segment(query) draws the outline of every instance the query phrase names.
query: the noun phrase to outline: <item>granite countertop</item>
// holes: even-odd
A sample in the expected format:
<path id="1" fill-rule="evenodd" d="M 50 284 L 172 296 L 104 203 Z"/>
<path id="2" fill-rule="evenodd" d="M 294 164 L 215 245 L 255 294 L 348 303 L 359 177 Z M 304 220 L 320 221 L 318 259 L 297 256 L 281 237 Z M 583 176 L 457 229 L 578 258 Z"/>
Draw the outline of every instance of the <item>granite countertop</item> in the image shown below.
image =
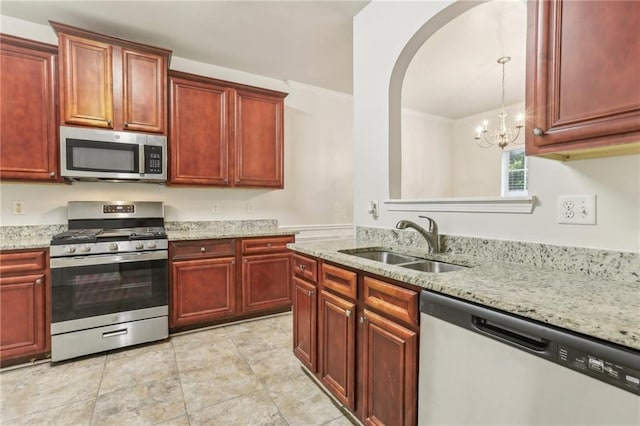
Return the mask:
<path id="1" fill-rule="evenodd" d="M 636 349 L 640 351 L 640 287 L 637 282 L 614 281 L 587 275 L 544 269 L 527 264 L 489 261 L 476 257 L 446 253 L 430 254 L 414 248 L 399 247 L 374 241 L 336 240 L 330 241 L 296 243 L 287 245 L 294 251 L 438 292 L 521 316 Z M 421 272 L 341 253 L 340 250 L 363 250 L 368 248 L 381 248 L 435 260 L 468 266 L 468 269 L 438 274 Z"/>
<path id="2" fill-rule="evenodd" d="M 51 238 L 54 234 L 50 235 L 44 235 L 39 237 L 27 238 L 3 239 L 0 242 L 0 250 L 12 250 L 27 249 L 48 248 L 50 245 Z"/>

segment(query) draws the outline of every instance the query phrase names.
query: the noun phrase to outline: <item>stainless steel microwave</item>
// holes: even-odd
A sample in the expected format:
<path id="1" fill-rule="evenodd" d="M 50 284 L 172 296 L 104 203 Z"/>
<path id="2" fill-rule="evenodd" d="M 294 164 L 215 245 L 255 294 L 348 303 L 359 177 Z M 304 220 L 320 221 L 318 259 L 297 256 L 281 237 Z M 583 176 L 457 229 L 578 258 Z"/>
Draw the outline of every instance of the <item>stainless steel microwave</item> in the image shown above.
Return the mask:
<path id="1" fill-rule="evenodd" d="M 167 156 L 167 136 L 141 133 L 125 132 L 78 127 L 60 126 L 60 147 L 61 175 L 67 179 L 76 180 L 110 180 L 119 181 L 166 182 Z"/>

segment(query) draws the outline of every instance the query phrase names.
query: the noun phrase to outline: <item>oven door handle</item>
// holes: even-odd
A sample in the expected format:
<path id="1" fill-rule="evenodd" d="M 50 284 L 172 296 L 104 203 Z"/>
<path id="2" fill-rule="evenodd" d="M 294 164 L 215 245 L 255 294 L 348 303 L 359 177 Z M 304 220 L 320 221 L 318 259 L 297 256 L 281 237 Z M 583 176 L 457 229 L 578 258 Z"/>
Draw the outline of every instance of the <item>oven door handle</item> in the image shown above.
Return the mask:
<path id="1" fill-rule="evenodd" d="M 168 259 L 168 250 L 156 250 L 158 251 L 116 254 L 76 257 L 54 258 L 50 259 L 50 269 L 69 267 L 73 267 L 99 265 L 119 263 L 138 262 L 153 260 L 163 260 Z"/>

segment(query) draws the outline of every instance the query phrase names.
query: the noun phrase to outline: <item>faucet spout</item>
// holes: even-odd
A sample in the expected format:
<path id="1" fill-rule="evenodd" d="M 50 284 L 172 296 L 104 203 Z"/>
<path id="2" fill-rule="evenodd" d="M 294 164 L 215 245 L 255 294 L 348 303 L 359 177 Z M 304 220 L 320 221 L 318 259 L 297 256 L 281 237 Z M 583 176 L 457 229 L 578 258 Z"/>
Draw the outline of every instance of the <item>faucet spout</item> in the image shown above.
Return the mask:
<path id="1" fill-rule="evenodd" d="M 432 218 L 425 216 L 418 216 L 421 218 L 425 218 L 428 222 L 428 229 L 424 229 L 423 227 L 419 225 L 414 222 L 407 220 L 401 220 L 396 224 L 396 228 L 399 229 L 413 228 L 424 237 L 427 242 L 428 246 L 429 252 L 434 253 L 440 252 L 439 241 L 438 227 L 436 222 Z"/>

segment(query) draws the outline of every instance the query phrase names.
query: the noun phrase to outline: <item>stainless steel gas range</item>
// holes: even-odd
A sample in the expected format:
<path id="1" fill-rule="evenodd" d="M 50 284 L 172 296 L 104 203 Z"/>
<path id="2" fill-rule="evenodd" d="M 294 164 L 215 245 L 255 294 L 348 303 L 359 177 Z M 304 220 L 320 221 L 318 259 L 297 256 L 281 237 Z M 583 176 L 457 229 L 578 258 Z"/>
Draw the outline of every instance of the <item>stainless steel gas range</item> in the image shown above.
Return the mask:
<path id="1" fill-rule="evenodd" d="M 112 202 L 68 202 L 68 231 L 53 237 L 50 250 L 50 263 L 52 278 L 52 290 L 51 357 L 54 362 L 102 351 L 168 338 L 168 240 L 164 229 L 163 202 L 140 202 L 116 201 Z"/>

